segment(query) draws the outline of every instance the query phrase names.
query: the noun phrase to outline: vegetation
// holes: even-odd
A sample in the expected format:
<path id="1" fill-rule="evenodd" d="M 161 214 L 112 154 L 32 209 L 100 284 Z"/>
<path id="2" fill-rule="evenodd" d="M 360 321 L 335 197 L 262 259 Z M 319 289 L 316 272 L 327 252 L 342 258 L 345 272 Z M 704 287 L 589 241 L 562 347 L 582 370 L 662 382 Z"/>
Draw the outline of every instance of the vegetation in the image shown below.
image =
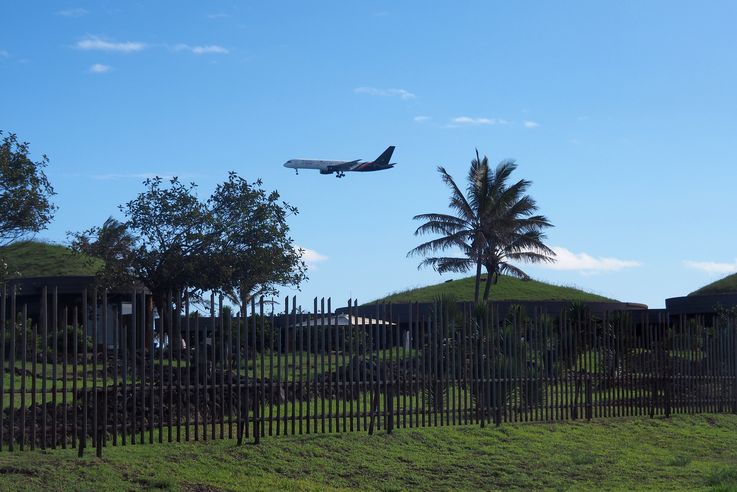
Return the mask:
<path id="1" fill-rule="evenodd" d="M 99 272 L 103 265 L 103 261 L 84 255 L 78 255 L 65 246 L 37 241 L 22 241 L 0 248 L 0 256 L 4 258 L 8 266 L 8 277 L 67 276 L 92 276 Z"/>
<path id="2" fill-rule="evenodd" d="M 274 489 L 307 490 L 366 489 L 382 490 L 505 489 L 600 489 L 735 490 L 737 486 L 737 417 L 730 415 L 684 415 L 666 419 L 632 418 L 628 419 L 557 424 L 521 424 L 482 429 L 474 426 L 421 429 L 399 429 L 392 435 L 381 434 L 370 436 L 362 433 L 265 438 L 259 446 L 236 446 L 234 441 L 107 447 L 99 460 L 90 453 L 78 460 L 75 450 L 33 451 L 3 454 L 0 460 L 0 490 L 126 490 L 137 489 L 204 490 L 255 490 Z"/>
<path id="3" fill-rule="evenodd" d="M 45 155 L 38 161 L 33 161 L 29 156 L 29 143 L 19 142 L 15 134 L 10 133 L 0 141 L 0 208 L 3 212 L 0 216 L 0 245 L 6 245 L 17 240 L 27 234 L 43 230 L 52 220 L 56 207 L 51 203 L 51 198 L 55 193 L 43 170 L 48 165 L 48 159 Z M 0 130 L 0 138 L 4 134 Z"/>
<path id="4" fill-rule="evenodd" d="M 227 181 L 219 185 L 208 201 L 202 201 L 196 196 L 196 184 L 184 184 L 175 177 L 166 184 L 160 177 L 144 181 L 146 190 L 120 208 L 126 217 L 125 223 L 110 219 L 101 226 L 71 235 L 73 250 L 92 256 L 104 258 L 106 266 L 101 278 L 107 283 L 120 283 L 126 279 L 139 281 L 151 290 L 158 303 L 164 302 L 168 293 L 180 299 L 185 291 L 194 294 L 206 291 L 223 292 L 235 303 L 246 302 L 254 295 L 271 293 L 276 285 L 297 285 L 305 279 L 305 265 L 301 258 L 302 251 L 294 246 L 286 220 L 289 215 L 298 213 L 295 207 L 281 201 L 278 192 L 268 192 L 261 188 L 261 181 L 250 183 L 232 172 Z"/>
<path id="5" fill-rule="evenodd" d="M 501 274 L 490 297 L 491 301 L 590 301 L 615 302 L 608 298 L 571 287 L 559 286 L 533 280 L 525 281 Z M 446 295 L 452 296 L 459 301 L 472 301 L 474 297 L 475 281 L 474 277 L 449 281 L 429 286 L 411 289 L 391 294 L 374 302 L 431 302 L 437 298 Z"/>
<path id="6" fill-rule="evenodd" d="M 492 284 L 496 283 L 500 275 L 504 274 L 529 281 L 529 276 L 512 263 L 532 263 L 553 261 L 555 253 L 544 244 L 544 230 L 553 226 L 544 215 L 536 215 L 537 203 L 526 192 L 532 182 L 523 179 L 511 185 L 507 182 L 517 165 L 512 161 L 502 161 L 494 171 L 490 170 L 487 157 L 481 158 L 476 150 L 476 157 L 472 162 L 467 179 L 468 183 L 466 196 L 443 167 L 438 168 L 443 180 L 451 190 L 450 207 L 455 215 L 432 213 L 416 215 L 413 219 L 426 221 L 415 231 L 415 235 L 438 234 L 442 237 L 421 244 L 409 252 L 407 256 L 422 255 L 426 257 L 418 267 L 431 266 L 439 273 L 469 271 L 475 267 L 474 302 L 479 303 L 482 268 L 486 271 L 487 282 L 484 287 L 483 300 L 488 301 Z M 432 256 L 450 250 L 460 250 L 464 257 Z"/>
<path id="7" fill-rule="evenodd" d="M 55 193 L 43 170 L 48 165 L 48 159 L 45 155 L 38 161 L 33 161 L 29 156 L 29 143 L 19 142 L 16 135 L 11 133 L 4 137 L 2 130 L 0 132 L 0 201 L 0 246 L 6 246 L 13 243 L 27 235 L 45 229 L 52 219 L 56 208 L 50 200 Z M 0 281 L 13 270 L 0 250 Z"/>
<path id="8" fill-rule="evenodd" d="M 72 247 L 75 254 L 83 258 L 101 258 L 101 267 L 97 272 L 99 284 L 108 287 L 112 287 L 129 283 L 132 276 L 130 270 L 131 256 L 136 239 L 128 232 L 126 225 L 110 216 L 100 228 L 93 228 L 83 234 L 72 234 Z"/>
<path id="9" fill-rule="evenodd" d="M 690 293 L 689 296 L 708 294 L 737 293 L 737 274 L 732 274 L 700 288 L 695 291 Z"/>

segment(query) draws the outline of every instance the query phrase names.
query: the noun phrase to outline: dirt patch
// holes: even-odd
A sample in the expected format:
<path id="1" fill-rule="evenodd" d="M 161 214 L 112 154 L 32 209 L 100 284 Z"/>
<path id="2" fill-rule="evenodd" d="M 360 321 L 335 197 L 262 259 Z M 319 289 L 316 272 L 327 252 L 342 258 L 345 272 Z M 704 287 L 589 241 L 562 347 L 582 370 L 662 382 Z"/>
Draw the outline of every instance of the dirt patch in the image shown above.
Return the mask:
<path id="1" fill-rule="evenodd" d="M 200 484 L 182 484 L 181 487 L 182 490 L 192 492 L 214 492 L 222 490 L 214 487 Z"/>
<path id="2" fill-rule="evenodd" d="M 7 475 L 15 474 L 19 475 L 30 476 L 38 476 L 38 472 L 35 470 L 26 468 L 22 468 L 13 466 L 2 466 L 0 469 L 0 474 Z"/>

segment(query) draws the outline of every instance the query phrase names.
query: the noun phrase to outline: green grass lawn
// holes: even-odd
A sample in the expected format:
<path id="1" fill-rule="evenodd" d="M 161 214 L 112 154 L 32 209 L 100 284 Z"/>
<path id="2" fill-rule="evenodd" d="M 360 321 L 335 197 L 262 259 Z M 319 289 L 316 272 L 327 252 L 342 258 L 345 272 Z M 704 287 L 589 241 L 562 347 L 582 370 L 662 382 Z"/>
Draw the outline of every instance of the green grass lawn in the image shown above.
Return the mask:
<path id="1" fill-rule="evenodd" d="M 495 301 L 507 301 L 511 300 L 524 301 L 613 301 L 603 296 L 590 293 L 571 287 L 559 286 L 533 280 L 525 281 L 502 275 L 496 285 L 492 285 L 490 300 Z M 431 302 L 441 295 L 449 295 L 454 297 L 459 301 L 472 301 L 474 294 L 474 277 L 469 277 L 424 287 L 411 289 L 391 294 L 379 300 L 389 302 Z M 482 292 L 485 284 L 483 282 L 481 286 Z"/>
<path id="2" fill-rule="evenodd" d="M 37 451 L 0 455 L 0 490 L 125 490 L 148 489 L 201 490 L 252 490 L 275 489 L 300 490 L 358 489 L 400 490 L 407 489 L 441 490 L 456 489 L 580 489 L 737 490 L 737 415 L 698 415 L 660 419 L 636 418 L 574 423 L 505 425 L 499 428 L 464 427 L 397 430 L 392 436 L 381 433 L 370 437 L 364 433 L 265 438 L 258 447 L 250 444 L 239 447 L 232 441 L 106 447 L 102 459 L 94 458 L 92 449 L 84 459 L 77 459 L 74 450 Z"/>

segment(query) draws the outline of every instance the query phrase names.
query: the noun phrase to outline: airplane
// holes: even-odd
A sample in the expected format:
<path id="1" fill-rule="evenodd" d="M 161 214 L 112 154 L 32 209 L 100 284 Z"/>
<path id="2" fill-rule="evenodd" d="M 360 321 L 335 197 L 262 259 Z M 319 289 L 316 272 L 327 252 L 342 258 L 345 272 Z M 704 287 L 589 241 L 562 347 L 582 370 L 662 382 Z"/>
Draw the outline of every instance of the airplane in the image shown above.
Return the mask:
<path id="1" fill-rule="evenodd" d="M 345 176 L 345 172 L 365 172 L 378 171 L 392 168 L 397 164 L 389 162 L 396 146 L 389 146 L 376 160 L 368 162 L 361 162 L 361 160 L 345 161 L 311 160 L 301 159 L 291 159 L 284 164 L 284 167 L 295 169 L 296 173 L 299 174 L 299 169 L 316 169 L 320 171 L 320 174 L 331 174 L 335 173 L 337 178 L 341 178 Z"/>

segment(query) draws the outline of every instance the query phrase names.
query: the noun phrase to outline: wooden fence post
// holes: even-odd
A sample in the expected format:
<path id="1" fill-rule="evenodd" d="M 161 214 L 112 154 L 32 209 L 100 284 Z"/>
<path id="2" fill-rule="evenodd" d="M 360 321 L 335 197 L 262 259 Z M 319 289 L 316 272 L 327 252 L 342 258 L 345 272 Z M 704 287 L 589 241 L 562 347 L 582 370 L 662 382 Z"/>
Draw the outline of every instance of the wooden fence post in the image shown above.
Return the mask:
<path id="1" fill-rule="evenodd" d="M 254 444 L 260 444 L 261 434 L 261 396 L 257 388 L 255 392 L 255 397 L 253 401 L 254 423 Z"/>
<path id="2" fill-rule="evenodd" d="M 394 425 L 393 404 L 393 393 L 394 389 L 392 384 L 387 384 L 387 391 L 385 399 L 385 409 L 387 422 L 386 425 L 387 433 L 392 435 Z"/>
<path id="3" fill-rule="evenodd" d="M 592 398 L 592 383 L 590 375 L 587 375 L 586 382 L 586 418 L 589 422 L 592 418 L 593 405 Z"/>
<path id="4" fill-rule="evenodd" d="M 727 329 L 732 342 L 731 358 L 732 366 L 732 376 L 733 380 L 732 391 L 732 413 L 737 415 L 737 334 L 735 331 L 735 325 L 732 319 L 728 323 Z"/>

